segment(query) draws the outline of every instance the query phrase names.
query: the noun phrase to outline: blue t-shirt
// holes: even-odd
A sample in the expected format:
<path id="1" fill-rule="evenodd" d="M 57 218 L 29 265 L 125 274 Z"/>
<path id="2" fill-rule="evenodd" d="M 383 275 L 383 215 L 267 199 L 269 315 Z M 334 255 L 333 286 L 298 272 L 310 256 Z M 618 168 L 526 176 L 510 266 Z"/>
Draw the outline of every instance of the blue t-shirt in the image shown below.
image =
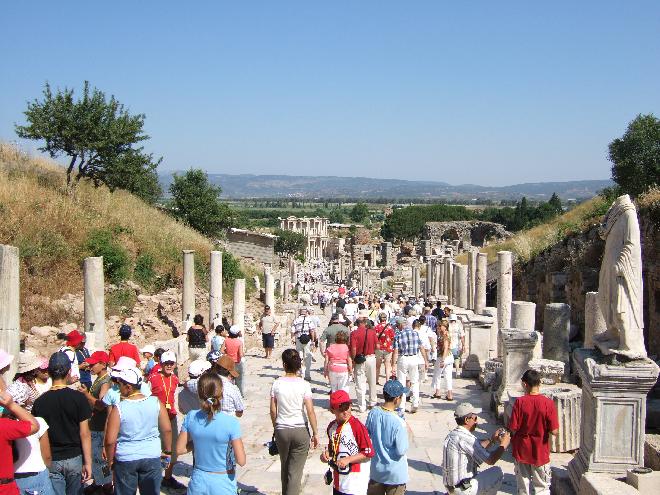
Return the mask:
<path id="1" fill-rule="evenodd" d="M 391 485 L 404 484 L 408 482 L 408 466 L 406 453 L 409 445 L 405 422 L 395 412 L 391 412 L 379 407 L 374 407 L 369 413 L 365 424 L 372 442 L 375 454 L 371 460 L 370 473 L 370 479 L 380 483 Z"/>
<path id="2" fill-rule="evenodd" d="M 189 412 L 184 419 L 181 430 L 187 432 L 194 445 L 195 468 L 203 471 L 216 472 L 229 471 L 235 469 L 236 463 L 231 441 L 241 438 L 240 424 L 236 418 L 223 412 L 216 413 L 212 420 L 208 423 L 206 413 L 198 409 Z"/>
<path id="3" fill-rule="evenodd" d="M 108 406 L 114 406 L 118 405 L 121 399 L 119 388 L 117 384 L 113 384 L 111 388 L 107 391 L 102 400 L 103 403 Z M 150 387 L 148 383 L 143 381 L 140 388 L 140 392 L 146 397 L 148 397 L 152 395 Z"/>
<path id="4" fill-rule="evenodd" d="M 139 400 L 121 400 L 118 405 L 120 416 L 120 428 L 117 440 L 116 457 L 117 461 L 123 462 L 151 458 L 160 458 L 161 444 L 158 423 L 160 411 L 160 403 L 157 397 L 152 396 Z"/>

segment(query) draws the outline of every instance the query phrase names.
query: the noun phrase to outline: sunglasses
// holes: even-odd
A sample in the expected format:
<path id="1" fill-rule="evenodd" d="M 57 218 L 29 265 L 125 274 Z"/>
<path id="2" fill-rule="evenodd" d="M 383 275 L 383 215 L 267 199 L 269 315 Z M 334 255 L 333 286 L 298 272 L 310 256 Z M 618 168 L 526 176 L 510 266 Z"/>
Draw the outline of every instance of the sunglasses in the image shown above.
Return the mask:
<path id="1" fill-rule="evenodd" d="M 173 362 L 166 362 L 162 363 L 162 366 L 173 366 L 176 364 Z"/>

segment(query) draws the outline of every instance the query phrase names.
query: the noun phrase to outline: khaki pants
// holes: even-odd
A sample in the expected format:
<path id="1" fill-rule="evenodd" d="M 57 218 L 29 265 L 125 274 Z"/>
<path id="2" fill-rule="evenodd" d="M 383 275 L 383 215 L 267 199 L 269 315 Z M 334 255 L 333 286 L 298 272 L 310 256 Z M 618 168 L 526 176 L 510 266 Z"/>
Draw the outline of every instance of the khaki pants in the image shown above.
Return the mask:
<path id="1" fill-rule="evenodd" d="M 306 344 L 302 344 L 296 337 L 296 349 L 301 357 L 302 365 L 301 372 L 305 380 L 311 380 L 311 369 L 313 357 L 313 347 L 312 349 L 313 342 L 311 341 Z"/>
<path id="2" fill-rule="evenodd" d="M 406 484 L 392 485 L 388 485 L 371 480 L 370 479 L 368 487 L 367 495 L 404 495 L 406 492 Z"/>
<path id="3" fill-rule="evenodd" d="M 363 413 L 366 409 L 366 388 L 368 383 L 369 393 L 368 406 L 375 406 L 377 403 L 376 374 L 376 358 L 374 354 L 365 356 L 366 362 L 359 364 L 354 364 L 354 375 L 356 390 L 356 395 L 358 408 Z"/>
<path id="4" fill-rule="evenodd" d="M 551 472 L 549 464 L 538 466 L 522 463 L 515 461 L 514 466 L 514 471 L 516 476 L 517 486 L 517 495 L 550 495 Z"/>
<path id="5" fill-rule="evenodd" d="M 281 473 L 282 495 L 299 495 L 301 492 L 301 484 L 303 472 L 310 446 L 310 437 L 307 428 L 303 427 L 295 428 L 281 428 L 275 430 L 275 439 L 279 453 L 281 465 Z"/>

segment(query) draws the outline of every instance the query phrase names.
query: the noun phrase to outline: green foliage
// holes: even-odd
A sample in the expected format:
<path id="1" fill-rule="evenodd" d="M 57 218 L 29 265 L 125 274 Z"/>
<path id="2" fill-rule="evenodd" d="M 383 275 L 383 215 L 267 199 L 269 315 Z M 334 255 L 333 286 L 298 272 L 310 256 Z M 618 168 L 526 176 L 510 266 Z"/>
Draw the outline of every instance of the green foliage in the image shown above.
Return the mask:
<path id="1" fill-rule="evenodd" d="M 636 197 L 653 187 L 660 184 L 660 120 L 652 114 L 644 115 L 640 114 L 631 122 L 623 136 L 612 141 L 609 146 L 609 159 L 613 164 L 612 169 L 612 178 L 620 187 L 622 191 Z"/>
<path id="2" fill-rule="evenodd" d="M 369 210 L 366 203 L 361 202 L 357 202 L 350 211 L 350 218 L 355 222 L 359 223 L 363 222 L 369 218 Z"/>
<path id="3" fill-rule="evenodd" d="M 132 310 L 137 300 L 136 292 L 132 289 L 127 287 L 121 287 L 108 293 L 106 299 L 107 313 L 113 315 L 120 315 L 126 317 L 131 315 Z"/>
<path id="4" fill-rule="evenodd" d="M 90 231 L 85 246 L 90 256 L 103 256 L 104 275 L 110 283 L 117 284 L 126 279 L 130 272 L 130 267 L 131 261 L 128 253 L 124 247 L 115 239 L 115 234 L 112 230 L 99 229 Z"/>
<path id="5" fill-rule="evenodd" d="M 307 237 L 301 233 L 286 230 L 278 229 L 273 233 L 279 237 L 276 239 L 274 249 L 277 254 L 288 256 L 298 256 L 302 255 L 304 257 L 305 250 L 307 245 Z"/>
<path id="6" fill-rule="evenodd" d="M 223 280 L 225 283 L 230 282 L 238 278 L 244 278 L 244 275 L 241 269 L 240 262 L 230 253 L 226 251 L 222 251 L 222 270 Z"/>
<path id="7" fill-rule="evenodd" d="M 437 221 L 469 220 L 474 218 L 474 214 L 462 206 L 451 206 L 439 204 L 430 206 L 411 206 L 404 208 L 395 209 L 392 214 L 387 217 L 381 229 L 381 236 L 387 241 L 393 241 L 414 240 L 419 237 L 426 222 Z"/>
<path id="8" fill-rule="evenodd" d="M 561 214 L 563 211 L 563 209 L 561 201 L 559 197 L 554 191 L 550 199 L 547 204 L 551 207 L 552 211 L 556 214 Z"/>
<path id="9" fill-rule="evenodd" d="M 45 84 L 42 101 L 36 99 L 28 104 L 25 114 L 28 125 L 17 125 L 15 129 L 18 137 L 45 142 L 39 149 L 44 152 L 48 152 L 53 159 L 63 155 L 70 159 L 67 169 L 67 185 L 71 186 L 72 180 L 89 179 L 97 186 L 105 184 L 112 188 L 125 188 L 150 201 L 160 194 L 155 170 L 161 160 L 154 162 L 152 155 L 143 153 L 143 148 L 134 146 L 148 138 L 143 129 L 145 115 L 131 115 L 112 95 L 109 100 L 104 93 L 96 88 L 90 90 L 89 83 L 85 81 L 81 98 L 75 101 L 73 89 L 58 90 L 54 95 L 49 84 Z"/>
<path id="10" fill-rule="evenodd" d="M 341 207 L 336 207 L 331 209 L 328 213 L 327 218 L 328 216 L 329 223 L 344 223 L 346 218 L 344 212 Z"/>
<path id="11" fill-rule="evenodd" d="M 220 201 L 221 188 L 210 183 L 207 174 L 203 170 L 192 168 L 182 175 L 174 174 L 172 183 L 169 189 L 173 197 L 171 214 L 199 232 L 210 237 L 218 236 L 223 230 L 235 224 L 236 219 L 229 207 Z"/>
<path id="12" fill-rule="evenodd" d="M 135 280 L 142 286 L 148 288 L 153 287 L 157 276 L 155 269 L 155 260 L 153 256 L 149 254 L 139 254 L 135 260 L 134 275 Z"/>

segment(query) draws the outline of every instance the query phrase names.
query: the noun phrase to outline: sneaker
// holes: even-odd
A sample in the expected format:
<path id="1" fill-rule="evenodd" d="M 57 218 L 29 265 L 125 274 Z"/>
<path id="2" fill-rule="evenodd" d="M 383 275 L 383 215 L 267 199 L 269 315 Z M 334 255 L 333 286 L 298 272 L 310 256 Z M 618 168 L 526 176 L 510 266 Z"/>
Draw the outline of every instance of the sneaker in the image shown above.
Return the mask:
<path id="1" fill-rule="evenodd" d="M 162 487 L 178 490 L 183 490 L 187 489 L 186 486 L 179 482 L 176 478 L 172 477 L 168 478 L 163 478 L 161 484 Z"/>

